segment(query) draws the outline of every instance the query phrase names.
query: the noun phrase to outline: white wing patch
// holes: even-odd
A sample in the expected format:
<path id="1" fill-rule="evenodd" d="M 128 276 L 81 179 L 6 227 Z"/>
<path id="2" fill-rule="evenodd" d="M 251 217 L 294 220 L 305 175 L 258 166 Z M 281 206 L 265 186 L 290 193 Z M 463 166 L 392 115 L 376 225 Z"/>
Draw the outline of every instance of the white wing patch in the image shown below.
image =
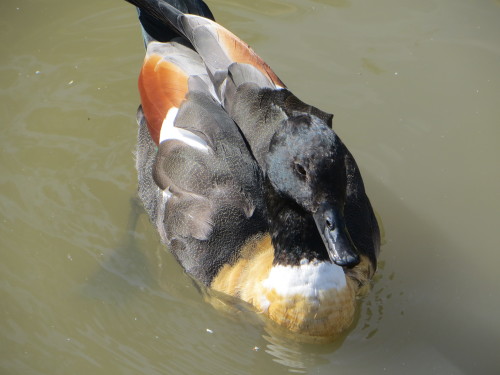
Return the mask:
<path id="1" fill-rule="evenodd" d="M 173 107 L 169 109 L 169 110 L 162 124 L 160 135 L 159 143 L 169 139 L 176 139 L 181 141 L 192 147 L 200 150 L 208 153 L 208 146 L 206 142 L 201 138 L 195 134 L 187 130 L 175 127 L 174 122 L 178 112 L 178 107 Z"/>
<path id="2" fill-rule="evenodd" d="M 275 290 L 280 296 L 288 296 L 299 295 L 311 298 L 317 297 L 320 292 L 333 289 L 340 291 L 347 287 L 346 277 L 341 267 L 329 262 L 310 261 L 302 260 L 300 266 L 283 266 L 281 265 L 273 266 L 267 279 L 263 280 L 262 285 L 269 290 Z"/>

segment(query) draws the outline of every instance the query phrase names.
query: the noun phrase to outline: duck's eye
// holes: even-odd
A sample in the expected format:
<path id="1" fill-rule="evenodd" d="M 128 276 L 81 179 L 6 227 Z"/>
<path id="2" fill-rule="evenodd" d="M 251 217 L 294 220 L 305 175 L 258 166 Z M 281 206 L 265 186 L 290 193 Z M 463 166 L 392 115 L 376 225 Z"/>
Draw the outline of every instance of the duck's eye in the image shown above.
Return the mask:
<path id="1" fill-rule="evenodd" d="M 294 164 L 296 172 L 302 177 L 305 178 L 307 175 L 307 173 L 305 169 L 301 164 L 296 163 Z"/>

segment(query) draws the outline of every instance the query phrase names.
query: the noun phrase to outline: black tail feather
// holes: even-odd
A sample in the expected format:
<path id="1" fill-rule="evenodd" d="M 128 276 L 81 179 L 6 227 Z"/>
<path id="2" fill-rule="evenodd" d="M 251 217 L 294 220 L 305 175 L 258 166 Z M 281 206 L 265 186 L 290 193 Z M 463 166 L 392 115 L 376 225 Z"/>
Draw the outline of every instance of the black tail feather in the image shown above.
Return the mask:
<path id="1" fill-rule="evenodd" d="M 138 8 L 139 18 L 143 31 L 144 37 L 146 44 L 153 39 L 162 42 L 167 42 L 177 37 L 182 36 L 178 31 L 180 26 L 178 18 L 182 14 L 192 14 L 202 16 L 214 20 L 214 16 L 206 4 L 201 0 L 125 0 Z"/>

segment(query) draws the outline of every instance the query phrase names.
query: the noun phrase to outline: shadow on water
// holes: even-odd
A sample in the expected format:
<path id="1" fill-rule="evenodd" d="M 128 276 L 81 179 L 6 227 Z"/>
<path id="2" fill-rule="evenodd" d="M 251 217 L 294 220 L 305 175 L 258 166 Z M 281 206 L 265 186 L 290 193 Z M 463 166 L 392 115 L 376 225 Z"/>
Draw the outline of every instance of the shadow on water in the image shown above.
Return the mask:
<path id="1" fill-rule="evenodd" d="M 107 300 L 114 300 L 119 296 L 126 298 L 131 289 L 139 291 L 152 286 L 156 283 L 155 279 L 150 273 L 145 271 L 151 265 L 147 258 L 139 248 L 138 241 L 137 225 L 141 215 L 145 215 L 145 211 L 138 199 L 134 197 L 129 200 L 130 210 L 126 229 L 123 233 L 123 237 L 119 243 L 101 263 L 99 268 L 91 277 L 85 286 L 82 291 L 83 295 L 92 298 Z"/>

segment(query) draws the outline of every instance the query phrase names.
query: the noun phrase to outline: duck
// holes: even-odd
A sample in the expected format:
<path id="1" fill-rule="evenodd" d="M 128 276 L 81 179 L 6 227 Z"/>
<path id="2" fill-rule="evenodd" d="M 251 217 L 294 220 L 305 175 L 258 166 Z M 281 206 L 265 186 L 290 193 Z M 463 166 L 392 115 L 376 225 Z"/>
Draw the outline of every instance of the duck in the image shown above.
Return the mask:
<path id="1" fill-rule="evenodd" d="M 380 244 L 379 227 L 355 159 L 332 128 L 333 115 L 303 102 L 294 95 L 263 60 L 243 41 L 218 23 L 207 5 L 202 0 L 126 0 L 137 8 L 146 50 L 138 82 L 141 104 L 137 112 L 138 134 L 136 157 L 139 185 L 138 194 L 162 241 L 189 275 L 207 290 L 242 301 L 264 318 L 298 338 L 315 341 L 336 338 L 351 327 L 355 318 L 358 298 L 366 289 L 376 270 Z"/>

